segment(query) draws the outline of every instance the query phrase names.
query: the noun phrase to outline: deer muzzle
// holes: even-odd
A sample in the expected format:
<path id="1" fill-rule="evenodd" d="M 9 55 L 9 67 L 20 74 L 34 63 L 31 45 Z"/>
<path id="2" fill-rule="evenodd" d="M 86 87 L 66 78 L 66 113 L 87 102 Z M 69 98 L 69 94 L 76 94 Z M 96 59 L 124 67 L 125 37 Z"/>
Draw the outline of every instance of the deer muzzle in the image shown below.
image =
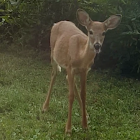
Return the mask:
<path id="1" fill-rule="evenodd" d="M 97 43 L 95 43 L 94 46 L 96 53 L 100 53 L 101 51 L 101 44 Z"/>

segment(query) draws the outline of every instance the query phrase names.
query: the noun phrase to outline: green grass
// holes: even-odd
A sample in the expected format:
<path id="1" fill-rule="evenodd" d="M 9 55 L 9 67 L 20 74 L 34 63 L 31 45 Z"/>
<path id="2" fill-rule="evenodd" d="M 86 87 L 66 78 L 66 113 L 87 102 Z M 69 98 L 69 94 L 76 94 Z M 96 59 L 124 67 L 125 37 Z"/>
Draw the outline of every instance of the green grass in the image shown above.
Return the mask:
<path id="1" fill-rule="evenodd" d="M 87 86 L 87 109 L 89 116 L 88 123 L 89 127 L 88 131 L 84 132 L 81 127 L 81 119 L 78 102 L 75 100 L 73 107 L 72 124 L 72 137 L 65 137 L 64 132 L 65 125 L 67 118 L 68 99 L 68 95 L 67 84 L 65 78 L 65 72 L 63 71 L 58 75 L 55 86 L 52 93 L 50 102 L 50 106 L 48 112 L 41 114 L 41 108 L 46 96 L 47 90 L 49 84 L 51 71 L 51 67 L 50 62 L 42 58 L 42 54 L 37 55 L 34 51 L 27 51 L 17 53 L 12 53 L 6 52 L 0 53 L 0 140 L 61 140 L 63 139 L 80 140 L 139 140 L 140 138 L 140 82 L 137 80 L 124 78 L 122 77 L 117 78 L 110 75 L 104 72 L 90 71 L 88 75 Z"/>

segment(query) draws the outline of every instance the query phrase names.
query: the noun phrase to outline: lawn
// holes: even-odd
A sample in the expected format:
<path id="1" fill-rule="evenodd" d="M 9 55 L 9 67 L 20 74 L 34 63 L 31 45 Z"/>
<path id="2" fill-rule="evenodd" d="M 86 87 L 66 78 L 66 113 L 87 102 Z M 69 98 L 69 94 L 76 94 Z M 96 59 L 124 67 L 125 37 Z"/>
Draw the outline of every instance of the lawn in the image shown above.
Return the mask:
<path id="1" fill-rule="evenodd" d="M 109 72 L 105 71 L 99 71 L 95 70 L 90 71 L 88 75 L 87 86 L 87 111 L 89 115 L 88 122 L 89 129 L 85 132 L 81 127 L 81 119 L 79 107 L 78 102 L 75 100 L 73 107 L 72 124 L 72 133 L 71 137 L 64 136 L 64 132 L 65 124 L 67 119 L 68 97 L 67 83 L 65 77 L 65 71 L 63 71 L 58 75 L 55 86 L 52 93 L 50 103 L 49 111 L 43 114 L 41 112 L 42 105 L 45 99 L 50 79 L 51 71 L 51 67 L 50 62 L 51 61 L 47 60 L 48 56 L 45 57 L 44 53 L 37 53 L 31 50 L 25 50 L 20 52 L 6 52 L 4 51 L 0 53 L 0 140 L 61 140 L 65 139 L 78 140 L 140 140 L 140 81 L 134 79 L 126 78 L 119 76 L 112 76 Z"/>

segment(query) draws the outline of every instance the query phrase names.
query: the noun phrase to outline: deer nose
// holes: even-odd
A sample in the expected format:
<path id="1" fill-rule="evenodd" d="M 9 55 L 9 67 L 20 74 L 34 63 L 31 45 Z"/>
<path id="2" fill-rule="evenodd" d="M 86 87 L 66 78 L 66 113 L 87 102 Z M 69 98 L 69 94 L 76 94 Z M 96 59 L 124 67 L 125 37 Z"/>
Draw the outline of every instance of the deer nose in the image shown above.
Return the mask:
<path id="1" fill-rule="evenodd" d="M 99 50 L 101 47 L 102 46 L 98 43 L 94 44 L 94 46 L 95 50 Z"/>

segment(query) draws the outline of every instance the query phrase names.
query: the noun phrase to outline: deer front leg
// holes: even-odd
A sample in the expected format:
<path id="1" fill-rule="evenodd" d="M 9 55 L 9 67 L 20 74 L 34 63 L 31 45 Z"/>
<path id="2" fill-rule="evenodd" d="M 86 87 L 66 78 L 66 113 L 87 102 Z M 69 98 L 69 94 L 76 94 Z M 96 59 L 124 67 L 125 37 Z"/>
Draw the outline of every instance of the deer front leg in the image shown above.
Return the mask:
<path id="1" fill-rule="evenodd" d="M 86 85 L 87 75 L 86 71 L 83 71 L 80 75 L 81 80 L 80 78 L 81 82 L 81 94 L 82 106 L 83 104 L 82 109 L 82 125 L 84 129 L 87 129 L 88 125 L 87 127 L 87 119 L 86 104 Z"/>
<path id="2" fill-rule="evenodd" d="M 53 85 L 54 85 L 57 74 L 57 70 L 58 72 L 57 67 L 58 66 L 52 59 L 52 65 L 53 67 L 51 75 L 51 79 L 48 91 L 45 102 L 44 103 L 42 109 L 42 113 L 43 113 L 47 110 L 49 106 L 50 96 L 52 91 Z"/>
<path id="3" fill-rule="evenodd" d="M 76 98 L 78 101 L 80 108 L 81 112 L 82 110 L 82 102 L 81 97 L 78 92 L 76 83 L 76 79 L 74 82 L 74 94 L 76 97 Z M 68 81 L 68 74 L 66 77 L 67 83 Z"/>
<path id="4" fill-rule="evenodd" d="M 68 119 L 66 124 L 65 133 L 66 133 L 70 134 L 71 132 L 71 121 L 72 111 L 72 107 L 74 99 L 74 75 L 71 71 L 71 69 L 67 69 L 68 80 L 69 90 L 69 98 L 68 113 Z"/>

